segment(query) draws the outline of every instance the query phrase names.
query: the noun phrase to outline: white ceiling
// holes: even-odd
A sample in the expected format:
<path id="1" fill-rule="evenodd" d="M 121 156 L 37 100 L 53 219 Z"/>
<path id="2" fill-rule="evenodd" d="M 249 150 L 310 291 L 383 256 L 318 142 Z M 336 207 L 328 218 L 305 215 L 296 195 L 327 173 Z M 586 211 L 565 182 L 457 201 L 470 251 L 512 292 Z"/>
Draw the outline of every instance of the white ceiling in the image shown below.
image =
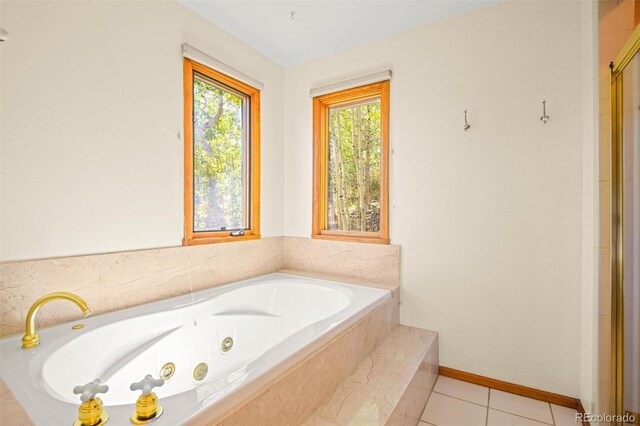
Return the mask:
<path id="1" fill-rule="evenodd" d="M 182 4 L 203 16 L 251 46 L 282 66 L 289 66 L 363 43 L 497 3 L 497 0 L 415 0 L 379 1 L 373 0 L 345 1 L 327 0 L 267 1 L 179 0 Z M 294 20 L 290 17 L 294 11 Z"/>

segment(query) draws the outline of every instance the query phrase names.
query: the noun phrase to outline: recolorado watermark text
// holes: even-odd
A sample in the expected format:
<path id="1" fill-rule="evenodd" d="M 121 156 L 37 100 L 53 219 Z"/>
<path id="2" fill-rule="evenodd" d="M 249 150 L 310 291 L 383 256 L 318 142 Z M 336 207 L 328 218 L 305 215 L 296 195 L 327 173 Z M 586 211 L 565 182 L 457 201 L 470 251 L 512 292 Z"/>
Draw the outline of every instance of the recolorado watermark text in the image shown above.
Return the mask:
<path id="1" fill-rule="evenodd" d="M 623 415 L 618 415 L 600 414 L 600 415 L 588 413 L 583 414 L 581 413 L 576 413 L 575 418 L 576 422 L 587 422 L 592 424 L 607 423 L 634 423 L 636 419 L 634 415 L 628 413 Z"/>

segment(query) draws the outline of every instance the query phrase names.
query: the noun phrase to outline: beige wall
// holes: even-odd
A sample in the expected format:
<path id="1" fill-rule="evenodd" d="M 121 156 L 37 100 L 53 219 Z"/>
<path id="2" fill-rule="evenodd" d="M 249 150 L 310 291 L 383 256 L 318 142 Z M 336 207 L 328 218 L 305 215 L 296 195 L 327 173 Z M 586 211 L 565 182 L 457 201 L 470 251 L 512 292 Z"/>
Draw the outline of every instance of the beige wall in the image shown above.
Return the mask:
<path id="1" fill-rule="evenodd" d="M 282 153 L 283 145 L 283 69 L 210 22 L 173 1 L 127 1 L 87 2 L 1 1 L 1 26 L 10 33 L 10 40 L 0 45 L 1 75 L 1 161 L 0 260 L 28 259 L 181 245 L 183 233 L 183 147 L 182 143 L 183 111 L 181 42 L 187 42 L 263 83 L 261 125 L 262 140 L 261 231 L 264 236 L 283 235 Z"/>
<path id="2" fill-rule="evenodd" d="M 304 237 L 310 236 L 312 160 L 310 87 L 319 83 L 392 67 L 391 98 L 391 241 L 402 246 L 401 269 L 401 323 L 440 331 L 442 365 L 567 395 L 579 396 L 582 223 L 582 150 L 583 134 L 581 12 L 580 2 L 509 2 L 342 52 L 285 70 L 285 235 Z M 542 99 L 546 99 L 551 120 L 544 126 L 540 121 Z M 469 109 L 470 131 L 462 131 L 464 109 Z"/>
<path id="3" fill-rule="evenodd" d="M 598 295 L 597 286 L 597 251 L 593 249 L 597 244 L 597 222 L 596 201 L 597 184 L 595 180 L 597 166 L 598 144 L 598 84 L 597 80 L 598 70 L 597 58 L 598 54 L 598 7 L 596 2 L 581 2 L 582 31 L 583 95 L 583 126 L 582 181 L 583 185 L 582 212 L 582 257 L 580 339 L 580 392 L 579 396 L 584 408 L 589 412 L 596 412 L 594 402 L 597 398 L 597 314 Z"/>

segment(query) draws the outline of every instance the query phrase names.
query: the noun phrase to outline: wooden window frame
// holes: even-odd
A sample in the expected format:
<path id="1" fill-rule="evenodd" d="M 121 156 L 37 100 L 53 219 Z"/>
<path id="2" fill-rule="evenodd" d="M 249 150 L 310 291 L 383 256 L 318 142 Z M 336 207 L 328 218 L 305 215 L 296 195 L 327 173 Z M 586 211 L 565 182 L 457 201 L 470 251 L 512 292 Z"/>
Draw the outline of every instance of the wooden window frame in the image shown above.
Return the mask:
<path id="1" fill-rule="evenodd" d="M 190 59 L 184 57 L 184 223 L 184 233 L 183 246 L 224 242 L 260 239 L 260 90 Z M 249 163 L 248 184 L 249 196 L 247 201 L 249 218 L 249 229 L 244 229 L 245 235 L 232 237 L 231 231 L 220 231 L 194 232 L 193 208 L 194 204 L 193 195 L 193 106 L 193 88 L 195 72 L 203 75 L 244 94 L 249 100 L 249 133 L 249 140 L 247 144 L 249 148 Z"/>
<path id="2" fill-rule="evenodd" d="M 390 84 L 389 79 L 381 82 L 374 83 L 335 92 L 319 96 L 313 98 L 313 185 L 312 238 L 317 239 L 372 243 L 389 244 L 389 106 L 389 96 Z M 380 213 L 380 232 L 335 231 L 327 229 L 328 183 L 328 122 L 329 108 L 374 97 L 380 97 L 381 115 Z"/>

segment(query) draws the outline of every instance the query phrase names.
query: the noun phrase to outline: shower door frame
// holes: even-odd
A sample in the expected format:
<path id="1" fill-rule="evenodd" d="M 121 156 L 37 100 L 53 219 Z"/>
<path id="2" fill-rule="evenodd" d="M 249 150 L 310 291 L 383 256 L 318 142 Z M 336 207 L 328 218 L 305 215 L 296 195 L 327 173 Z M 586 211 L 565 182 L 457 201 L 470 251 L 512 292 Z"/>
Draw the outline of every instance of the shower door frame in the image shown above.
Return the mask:
<path id="1" fill-rule="evenodd" d="M 624 264 L 624 201 L 623 138 L 624 120 L 623 90 L 624 86 L 623 74 L 626 67 L 640 50 L 640 26 L 638 26 L 617 56 L 615 60 L 611 65 L 611 159 L 612 163 L 611 234 L 611 326 L 611 408 L 613 415 L 624 415 Z M 615 420 L 614 425 L 622 424 Z"/>

